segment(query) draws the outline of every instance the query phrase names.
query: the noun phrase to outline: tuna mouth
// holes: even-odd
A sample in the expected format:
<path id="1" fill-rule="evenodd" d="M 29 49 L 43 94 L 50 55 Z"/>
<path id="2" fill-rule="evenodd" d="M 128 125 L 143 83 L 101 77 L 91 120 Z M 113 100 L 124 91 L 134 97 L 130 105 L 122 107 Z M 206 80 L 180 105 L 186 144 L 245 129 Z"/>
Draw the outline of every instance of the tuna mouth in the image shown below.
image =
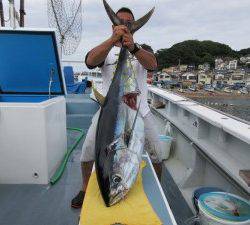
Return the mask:
<path id="1" fill-rule="evenodd" d="M 124 189 L 126 190 L 121 191 L 114 195 L 110 195 L 109 207 L 110 206 L 112 206 L 116 204 L 125 198 L 126 194 L 127 194 L 128 190 Z"/>
<path id="2" fill-rule="evenodd" d="M 129 190 L 123 183 L 122 180 L 122 178 L 116 175 L 115 177 L 114 175 L 113 182 L 114 186 L 112 187 L 111 188 L 109 196 L 109 204 L 110 206 L 114 205 L 119 202 L 123 199 L 124 199 Z M 115 179 L 118 179 L 119 177 L 119 181 L 115 183 Z"/>

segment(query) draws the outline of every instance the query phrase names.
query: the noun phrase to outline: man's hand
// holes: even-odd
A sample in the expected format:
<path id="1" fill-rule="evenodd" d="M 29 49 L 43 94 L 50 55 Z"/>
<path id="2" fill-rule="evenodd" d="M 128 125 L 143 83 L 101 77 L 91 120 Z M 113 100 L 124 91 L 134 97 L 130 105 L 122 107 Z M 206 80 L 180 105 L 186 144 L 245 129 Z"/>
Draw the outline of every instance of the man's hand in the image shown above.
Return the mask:
<path id="1" fill-rule="evenodd" d="M 123 35 L 123 46 L 126 47 L 127 47 L 127 48 L 130 52 L 134 50 L 134 40 L 132 35 L 128 29 L 127 28 L 127 32 Z"/>
<path id="2" fill-rule="evenodd" d="M 111 37 L 113 44 L 113 45 L 116 44 L 116 43 L 121 41 L 123 36 L 128 30 L 128 28 L 124 25 L 118 25 L 120 26 L 115 26 L 113 29 L 113 33 Z"/>

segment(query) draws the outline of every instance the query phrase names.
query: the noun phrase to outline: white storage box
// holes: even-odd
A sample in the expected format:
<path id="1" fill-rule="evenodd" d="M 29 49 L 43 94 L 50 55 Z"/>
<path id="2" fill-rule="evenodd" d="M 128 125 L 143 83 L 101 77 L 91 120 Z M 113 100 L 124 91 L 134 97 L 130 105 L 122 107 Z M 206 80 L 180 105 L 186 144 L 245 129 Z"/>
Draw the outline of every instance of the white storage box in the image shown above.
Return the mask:
<path id="1" fill-rule="evenodd" d="M 66 124 L 66 115 L 65 88 L 58 55 L 54 30 L 48 30 L 44 31 L 24 30 L 6 30 L 0 29 L 0 184 L 48 184 L 51 177 L 60 164 L 67 149 Z"/>

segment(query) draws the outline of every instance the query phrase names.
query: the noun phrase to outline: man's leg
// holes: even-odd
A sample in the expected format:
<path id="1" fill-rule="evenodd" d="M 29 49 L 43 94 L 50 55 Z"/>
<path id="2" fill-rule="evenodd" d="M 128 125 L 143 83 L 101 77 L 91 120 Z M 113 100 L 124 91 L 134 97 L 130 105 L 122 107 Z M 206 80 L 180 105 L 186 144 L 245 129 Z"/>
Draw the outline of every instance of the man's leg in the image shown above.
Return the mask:
<path id="1" fill-rule="evenodd" d="M 88 185 L 89 179 L 91 175 L 94 162 L 95 161 L 90 161 L 88 162 L 81 162 L 82 179 L 83 183 L 82 190 L 85 194 Z"/>
<path id="2" fill-rule="evenodd" d="M 145 133 L 146 145 L 146 149 L 148 152 L 152 162 L 154 168 L 156 173 L 159 180 L 161 180 L 162 168 L 162 160 L 159 155 L 161 155 L 158 153 L 162 151 L 161 150 L 162 147 L 159 140 L 159 135 L 157 131 L 155 126 L 154 117 L 150 111 L 143 119 L 144 119 Z"/>
<path id="3" fill-rule="evenodd" d="M 82 186 L 82 190 L 77 194 L 75 198 L 73 198 L 71 202 L 71 206 L 74 208 L 81 208 L 82 206 L 90 176 L 91 176 L 91 174 L 94 162 L 95 152 L 94 154 L 95 148 L 95 141 L 96 129 L 99 116 L 100 110 L 93 116 L 92 123 L 89 129 L 84 142 L 82 149 L 82 154 L 80 159 L 81 163 L 81 169 L 83 185 Z"/>
<path id="4" fill-rule="evenodd" d="M 82 180 L 83 184 L 82 185 L 82 190 L 72 199 L 71 203 L 71 207 L 76 208 L 76 209 L 81 208 L 83 203 L 84 199 L 88 184 L 91 174 L 94 162 L 95 161 L 90 161 L 88 162 L 81 162 L 81 166 Z"/>

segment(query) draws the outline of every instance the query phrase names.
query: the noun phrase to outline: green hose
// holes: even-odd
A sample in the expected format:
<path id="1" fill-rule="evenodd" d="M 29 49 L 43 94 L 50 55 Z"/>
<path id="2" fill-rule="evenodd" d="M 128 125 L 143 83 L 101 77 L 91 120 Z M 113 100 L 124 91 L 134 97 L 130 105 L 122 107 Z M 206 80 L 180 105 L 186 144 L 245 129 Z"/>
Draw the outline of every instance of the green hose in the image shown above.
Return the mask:
<path id="1" fill-rule="evenodd" d="M 80 133 L 79 137 L 77 138 L 75 142 L 67 151 L 60 166 L 59 167 L 56 171 L 55 173 L 50 180 L 50 184 L 53 185 L 55 185 L 60 179 L 64 172 L 69 158 L 71 154 L 77 146 L 84 136 L 85 134 L 82 129 L 76 128 L 67 128 L 67 130 L 72 131 L 76 131 Z"/>

